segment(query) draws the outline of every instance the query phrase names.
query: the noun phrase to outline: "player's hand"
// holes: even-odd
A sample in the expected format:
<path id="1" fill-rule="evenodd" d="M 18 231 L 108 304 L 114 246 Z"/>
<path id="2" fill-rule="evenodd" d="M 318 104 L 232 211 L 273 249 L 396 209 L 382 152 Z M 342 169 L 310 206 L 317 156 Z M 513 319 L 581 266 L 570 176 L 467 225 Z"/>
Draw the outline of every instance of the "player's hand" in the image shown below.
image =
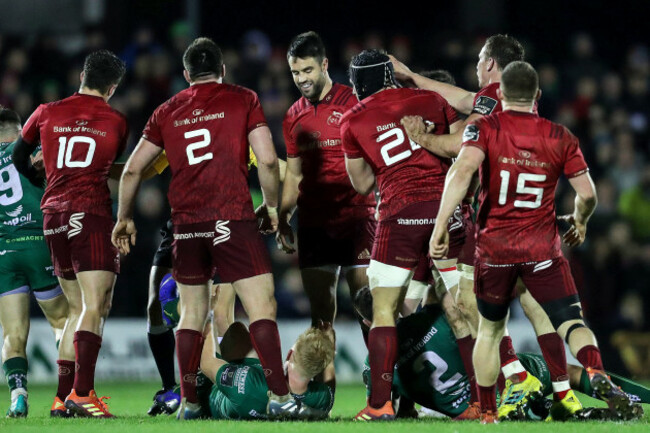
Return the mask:
<path id="1" fill-rule="evenodd" d="M 402 82 L 407 85 L 414 86 L 414 82 L 412 77 L 413 73 L 405 64 L 398 60 L 392 55 L 389 54 L 389 58 L 394 67 L 395 77 L 398 81 Z"/>
<path id="2" fill-rule="evenodd" d="M 45 168 L 43 159 L 43 155 L 41 150 L 39 150 L 35 155 L 31 156 L 30 157 L 32 166 L 35 168 L 39 175 L 41 177 L 45 178 Z"/>
<path id="3" fill-rule="evenodd" d="M 255 212 L 256 216 L 258 219 L 258 230 L 263 234 L 269 234 L 277 232 L 279 219 L 278 220 L 277 208 L 270 208 L 264 203 L 258 207 Z"/>
<path id="4" fill-rule="evenodd" d="M 433 232 L 430 239 L 429 248 L 429 252 L 430 256 L 434 259 L 447 259 L 447 255 L 449 250 L 449 235 L 446 224 L 436 224 Z"/>
<path id="5" fill-rule="evenodd" d="M 136 237 L 137 231 L 134 223 L 132 219 L 118 220 L 116 223 L 111 236 L 111 240 L 114 246 L 118 248 L 119 252 L 126 255 L 130 253 L 130 246 L 136 244 Z"/>
<path id="6" fill-rule="evenodd" d="M 276 236 L 276 241 L 278 249 L 283 251 L 288 254 L 292 254 L 296 251 L 294 245 L 293 246 L 295 240 L 293 231 L 285 215 L 284 217 L 280 218 L 280 222 L 278 226 L 278 230 Z"/>
<path id="7" fill-rule="evenodd" d="M 573 215 L 565 215 L 556 217 L 559 220 L 564 221 L 570 224 L 570 228 L 564 234 L 562 238 L 563 242 L 570 247 L 575 247 L 580 245 L 584 242 L 586 235 L 586 225 L 577 221 Z"/>
<path id="8" fill-rule="evenodd" d="M 408 135 L 411 140 L 421 145 L 421 136 L 427 133 L 427 127 L 422 117 L 418 115 L 415 116 L 404 116 L 400 121 Z"/>

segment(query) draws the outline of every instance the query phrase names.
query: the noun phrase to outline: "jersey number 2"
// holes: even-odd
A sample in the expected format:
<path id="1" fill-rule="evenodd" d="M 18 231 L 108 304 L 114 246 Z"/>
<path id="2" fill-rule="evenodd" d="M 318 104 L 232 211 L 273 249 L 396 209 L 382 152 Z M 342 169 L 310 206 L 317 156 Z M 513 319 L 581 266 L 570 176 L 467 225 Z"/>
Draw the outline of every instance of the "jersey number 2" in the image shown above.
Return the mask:
<path id="1" fill-rule="evenodd" d="M 532 209 L 539 208 L 541 204 L 543 192 L 543 188 L 526 186 L 526 181 L 537 182 L 541 182 L 546 180 L 546 175 L 544 174 L 520 173 L 517 180 L 516 194 L 530 194 L 535 196 L 535 201 L 517 200 L 514 201 L 514 207 L 519 208 L 530 208 Z M 510 177 L 510 172 L 506 170 L 500 170 L 501 181 L 502 180 L 499 193 L 498 204 L 502 206 L 506 204 Z"/>
<path id="2" fill-rule="evenodd" d="M 430 383 L 434 388 L 436 390 L 442 394 L 444 394 L 459 381 L 463 376 L 459 373 L 455 373 L 452 377 L 445 381 L 440 380 L 442 376 L 446 373 L 449 367 L 446 361 L 436 353 L 432 351 L 426 351 L 419 355 L 414 362 L 413 366 L 416 373 L 419 373 L 425 369 L 425 362 L 430 363 L 434 368 L 434 369 L 430 377 Z"/>
<path id="3" fill-rule="evenodd" d="M 201 137 L 201 139 L 188 145 L 186 149 L 189 165 L 194 165 L 213 158 L 213 153 L 209 152 L 198 156 L 194 153 L 195 151 L 206 147 L 210 144 L 211 138 L 210 131 L 207 129 L 200 129 L 198 130 L 189 131 L 184 134 L 184 138 L 189 139 L 197 137 Z"/>

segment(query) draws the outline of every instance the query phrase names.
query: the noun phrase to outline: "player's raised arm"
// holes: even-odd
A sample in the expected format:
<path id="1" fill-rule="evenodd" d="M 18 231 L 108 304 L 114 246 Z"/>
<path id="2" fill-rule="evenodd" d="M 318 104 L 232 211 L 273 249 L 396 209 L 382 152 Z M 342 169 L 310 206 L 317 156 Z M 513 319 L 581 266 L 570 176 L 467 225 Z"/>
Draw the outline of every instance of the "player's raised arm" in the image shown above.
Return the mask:
<path id="1" fill-rule="evenodd" d="M 288 157 L 286 164 L 286 172 L 282 192 L 282 199 L 279 214 L 279 222 L 277 238 L 278 243 L 278 247 L 287 253 L 294 253 L 295 249 L 292 244 L 294 243 L 294 236 L 289 222 L 296 208 L 299 191 L 299 185 L 302 180 L 302 162 L 300 157 Z"/>
<path id="2" fill-rule="evenodd" d="M 446 177 L 445 186 L 442 196 L 440 206 L 430 244 L 430 254 L 434 259 L 444 259 L 448 251 L 448 232 L 447 228 L 449 219 L 453 214 L 455 209 L 461 202 L 465 196 L 470 185 L 473 176 L 485 158 L 485 153 L 479 148 L 469 146 L 462 149 L 456 161 L 451 167 Z"/>
<path id="3" fill-rule="evenodd" d="M 277 211 L 279 187 L 279 168 L 277 155 L 272 140 L 270 129 L 266 126 L 261 126 L 252 130 L 248 135 L 248 141 L 258 161 L 258 174 L 264 202 L 262 206 L 266 208 L 266 212 L 268 215 L 270 227 L 266 231 L 272 233 L 276 231 L 278 226 L 278 215 Z"/>
<path id="4" fill-rule="evenodd" d="M 575 206 L 573 214 L 560 217 L 560 219 L 564 220 L 571 224 L 570 228 L 563 236 L 563 241 L 571 247 L 578 246 L 584 242 L 586 235 L 586 226 L 597 205 L 597 196 L 595 186 L 591 177 L 587 172 L 569 179 L 570 184 L 576 193 Z"/>
<path id="5" fill-rule="evenodd" d="M 162 152 L 162 148 L 157 146 L 142 137 L 134 151 L 127 161 L 122 174 L 119 190 L 117 221 L 113 230 L 111 242 L 119 249 L 121 253 L 126 254 L 130 253 L 130 244 L 135 245 L 136 235 L 136 230 L 133 220 L 133 211 L 136 195 L 144 172 L 156 159 Z"/>
<path id="6" fill-rule="evenodd" d="M 475 93 L 466 90 L 456 86 L 431 79 L 423 76 L 412 71 L 404 64 L 391 55 L 389 55 L 391 62 L 394 66 L 396 78 L 400 81 L 412 82 L 418 88 L 437 92 L 448 101 L 451 106 L 458 111 L 464 114 L 470 114 L 473 108 Z"/>

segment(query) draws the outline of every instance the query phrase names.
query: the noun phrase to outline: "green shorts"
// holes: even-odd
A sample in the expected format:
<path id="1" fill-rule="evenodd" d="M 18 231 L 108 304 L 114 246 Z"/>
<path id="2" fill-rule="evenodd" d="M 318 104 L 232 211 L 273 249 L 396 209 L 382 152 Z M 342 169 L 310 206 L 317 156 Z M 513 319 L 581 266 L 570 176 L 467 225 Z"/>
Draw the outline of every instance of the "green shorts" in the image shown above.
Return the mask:
<path id="1" fill-rule="evenodd" d="M 252 358 L 247 358 L 238 364 L 226 364 L 218 370 L 210 396 L 210 409 L 212 417 L 216 419 L 253 419 L 265 417 L 268 400 L 267 392 L 268 388 L 263 370 L 258 359 Z"/>
<path id="2" fill-rule="evenodd" d="M 30 242 L 28 247 L 24 242 L 19 249 L 13 249 L 8 245 L 2 245 L 6 249 L 0 250 L 0 296 L 4 296 L 19 293 L 27 293 L 31 290 L 35 292 L 36 298 L 40 300 L 52 299 L 61 293 L 56 276 L 54 274 L 48 247 L 44 242 Z"/>

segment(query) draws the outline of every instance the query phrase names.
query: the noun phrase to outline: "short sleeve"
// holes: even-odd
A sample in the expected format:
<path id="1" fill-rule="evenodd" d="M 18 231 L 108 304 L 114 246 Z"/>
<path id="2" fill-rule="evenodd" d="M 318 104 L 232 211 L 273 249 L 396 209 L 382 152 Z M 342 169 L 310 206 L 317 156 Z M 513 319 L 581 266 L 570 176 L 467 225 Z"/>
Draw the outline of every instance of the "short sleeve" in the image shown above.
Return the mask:
<path id="1" fill-rule="evenodd" d="M 443 98 L 443 111 L 447 120 L 449 125 L 453 124 L 459 120 L 458 114 L 454 108 L 445 100 Z"/>
<path id="2" fill-rule="evenodd" d="M 487 135 L 488 131 L 483 122 L 482 123 L 480 120 L 469 124 L 465 127 L 462 138 L 462 147 L 471 146 L 476 147 L 480 149 L 485 153 L 487 153 Z"/>
<path id="3" fill-rule="evenodd" d="M 251 91 L 251 99 L 250 110 L 248 114 L 247 133 L 249 133 L 255 129 L 259 127 L 266 126 L 267 122 L 261 105 L 257 94 Z"/>
<path id="4" fill-rule="evenodd" d="M 565 128 L 565 136 L 568 142 L 565 147 L 564 160 L 564 173 L 567 178 L 571 178 L 576 177 L 589 171 L 588 167 L 585 161 L 581 150 L 579 146 L 579 140 Z"/>
<path id="5" fill-rule="evenodd" d="M 31 144 L 36 144 L 40 139 L 40 120 L 41 114 L 44 108 L 44 105 L 40 105 L 29 118 L 23 127 L 22 132 L 22 136 L 24 141 Z"/>
<path id="6" fill-rule="evenodd" d="M 300 157 L 296 142 L 291 130 L 293 125 L 291 119 L 288 114 L 283 121 L 283 135 L 287 153 L 287 157 Z"/>
<path id="7" fill-rule="evenodd" d="M 476 113 L 485 116 L 492 114 L 498 111 L 497 108 L 499 104 L 499 101 L 496 94 L 496 86 L 489 85 L 477 93 L 474 102 L 474 106 L 471 113 Z"/>
<path id="8" fill-rule="evenodd" d="M 160 127 L 159 120 L 160 114 L 159 109 L 156 109 L 147 122 L 143 131 L 142 137 L 155 145 L 160 147 L 164 147 L 164 144 Z"/>
<path id="9" fill-rule="evenodd" d="M 344 119 L 341 124 L 341 129 L 342 147 L 346 157 L 350 159 L 359 158 L 363 157 L 361 151 L 360 146 L 355 137 L 350 129 L 350 122 L 346 119 Z"/>

